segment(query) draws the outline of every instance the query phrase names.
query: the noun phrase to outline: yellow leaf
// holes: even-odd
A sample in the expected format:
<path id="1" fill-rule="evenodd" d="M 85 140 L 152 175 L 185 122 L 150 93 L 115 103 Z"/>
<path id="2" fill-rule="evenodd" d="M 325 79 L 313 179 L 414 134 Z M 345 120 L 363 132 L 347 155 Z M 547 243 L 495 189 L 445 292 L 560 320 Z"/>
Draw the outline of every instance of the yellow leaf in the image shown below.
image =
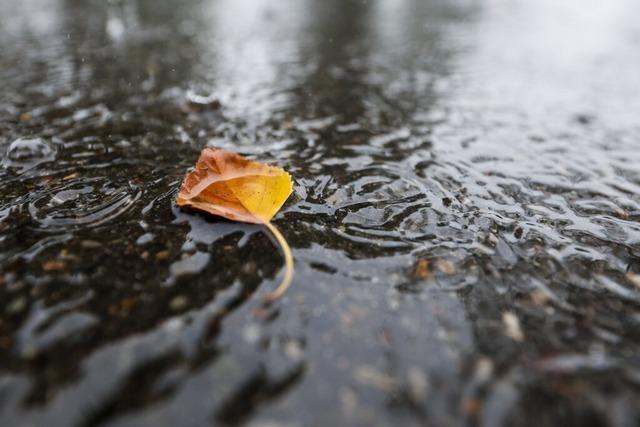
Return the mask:
<path id="1" fill-rule="evenodd" d="M 277 213 L 292 192 L 292 183 L 290 175 L 282 169 L 249 160 L 235 153 L 206 147 L 201 153 L 194 170 L 186 175 L 176 201 L 178 206 L 191 208 L 236 221 L 263 224 L 274 234 L 284 253 L 286 264 L 284 279 L 277 289 L 264 298 L 269 302 L 274 301 L 284 293 L 290 284 L 293 272 L 293 260 L 290 248 L 281 234 L 269 221 Z"/>

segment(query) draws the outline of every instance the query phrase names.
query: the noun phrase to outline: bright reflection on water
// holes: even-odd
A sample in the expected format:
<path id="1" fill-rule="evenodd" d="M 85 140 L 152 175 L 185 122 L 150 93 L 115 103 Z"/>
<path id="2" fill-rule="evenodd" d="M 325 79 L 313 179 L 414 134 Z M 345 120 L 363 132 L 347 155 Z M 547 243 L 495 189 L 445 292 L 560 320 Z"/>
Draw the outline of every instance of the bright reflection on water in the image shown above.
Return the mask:
<path id="1" fill-rule="evenodd" d="M 603 2 L 551 1 L 328 0 L 324 1 L 28 1 L 3 3 L 0 18 L 0 321 L 0 411 L 4 425 L 116 426 L 243 425 L 631 425 L 639 418 L 640 232 L 640 97 L 640 7 L 632 0 Z M 184 174 L 206 145 L 229 149 L 287 168 L 296 179 L 294 193 L 275 221 L 294 249 L 297 273 L 292 290 L 274 307 L 261 308 L 259 297 L 276 285 L 283 260 L 260 226 L 231 223 L 179 211 L 172 202 Z"/>

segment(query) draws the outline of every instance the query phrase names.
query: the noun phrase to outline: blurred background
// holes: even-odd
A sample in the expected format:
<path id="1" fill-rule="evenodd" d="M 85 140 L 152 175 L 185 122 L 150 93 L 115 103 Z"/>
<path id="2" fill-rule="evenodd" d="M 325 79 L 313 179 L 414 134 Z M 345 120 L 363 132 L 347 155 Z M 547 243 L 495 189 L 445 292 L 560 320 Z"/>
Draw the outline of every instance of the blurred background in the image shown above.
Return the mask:
<path id="1" fill-rule="evenodd" d="M 640 121 L 640 5 L 637 1 L 519 0 L 178 0 L 162 1 L 0 0 L 0 416 L 6 426 L 321 426 L 325 425 L 542 426 L 634 426 L 640 422 Z M 292 289 L 272 307 L 261 306 L 259 297 L 278 284 L 283 259 L 261 226 L 233 223 L 179 210 L 173 201 L 183 177 L 206 145 L 226 149 L 284 168 L 294 176 L 294 193 L 274 221 L 290 243 L 297 263 Z"/>

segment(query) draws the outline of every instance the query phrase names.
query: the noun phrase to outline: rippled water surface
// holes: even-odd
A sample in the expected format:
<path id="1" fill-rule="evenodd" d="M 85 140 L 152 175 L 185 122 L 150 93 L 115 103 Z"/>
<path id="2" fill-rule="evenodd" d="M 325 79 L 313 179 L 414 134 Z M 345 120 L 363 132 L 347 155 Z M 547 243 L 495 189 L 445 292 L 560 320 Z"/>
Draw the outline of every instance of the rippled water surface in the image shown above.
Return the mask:
<path id="1" fill-rule="evenodd" d="M 6 426 L 179 426 L 480 425 L 484 426 L 601 425 L 630 426 L 640 424 L 640 4 L 631 0 L 601 2 L 563 1 L 284 0 L 82 1 L 0 0 L 0 416 Z M 272 238 L 259 226 L 238 224 L 180 211 L 173 201 L 182 178 L 205 145 L 227 149 L 286 168 L 295 178 L 294 193 L 274 221 L 293 247 L 297 270 L 292 289 L 274 306 L 262 307 L 259 298 L 277 285 L 283 262 Z"/>

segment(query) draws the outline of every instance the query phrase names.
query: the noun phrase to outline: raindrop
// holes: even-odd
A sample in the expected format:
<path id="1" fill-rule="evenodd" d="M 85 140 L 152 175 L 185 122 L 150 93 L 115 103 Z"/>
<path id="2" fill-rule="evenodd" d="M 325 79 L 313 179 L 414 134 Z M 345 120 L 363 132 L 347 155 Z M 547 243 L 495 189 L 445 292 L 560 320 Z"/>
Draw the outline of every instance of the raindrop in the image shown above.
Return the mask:
<path id="1" fill-rule="evenodd" d="M 34 168 L 40 164 L 54 160 L 56 154 L 56 150 L 51 144 L 40 138 L 18 138 L 10 144 L 3 162 L 4 168 L 14 168 L 21 172 Z"/>

